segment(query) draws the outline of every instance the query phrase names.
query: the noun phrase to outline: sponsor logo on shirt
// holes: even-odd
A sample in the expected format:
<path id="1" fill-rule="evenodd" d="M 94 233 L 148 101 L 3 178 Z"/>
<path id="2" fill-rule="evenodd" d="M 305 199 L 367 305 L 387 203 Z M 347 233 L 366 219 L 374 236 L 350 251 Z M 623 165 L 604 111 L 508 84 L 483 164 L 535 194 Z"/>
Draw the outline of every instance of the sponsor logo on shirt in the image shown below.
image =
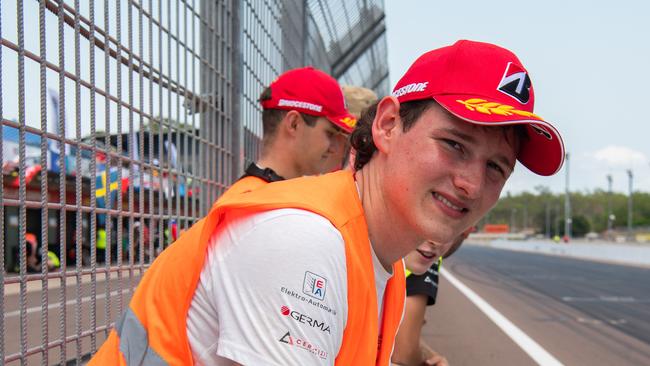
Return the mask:
<path id="1" fill-rule="evenodd" d="M 327 282 L 325 278 L 312 272 L 306 271 L 303 284 L 303 293 L 307 294 L 307 295 L 322 301 L 324 300 Z"/>
<path id="2" fill-rule="evenodd" d="M 433 266 L 428 269 L 423 281 L 433 287 L 437 287 L 437 279 L 439 274 L 438 273 L 437 268 L 436 270 Z"/>
<path id="3" fill-rule="evenodd" d="M 279 340 L 279 342 L 284 343 L 290 346 L 297 347 L 305 350 L 317 356 L 322 359 L 327 359 L 328 355 L 322 348 L 303 338 L 299 337 L 292 336 L 288 330 Z"/>
<path id="4" fill-rule="evenodd" d="M 281 313 L 285 316 L 289 316 L 299 323 L 308 325 L 309 326 L 320 330 L 329 334 L 331 334 L 330 328 L 331 327 L 324 322 L 321 322 L 315 319 L 310 316 L 291 309 L 286 305 L 281 307 Z"/>
<path id="5" fill-rule="evenodd" d="M 336 310 L 321 302 L 315 300 L 311 298 L 305 296 L 293 290 L 289 289 L 285 287 L 280 288 L 281 293 L 285 294 L 315 307 L 324 310 L 333 315 L 338 315 Z"/>

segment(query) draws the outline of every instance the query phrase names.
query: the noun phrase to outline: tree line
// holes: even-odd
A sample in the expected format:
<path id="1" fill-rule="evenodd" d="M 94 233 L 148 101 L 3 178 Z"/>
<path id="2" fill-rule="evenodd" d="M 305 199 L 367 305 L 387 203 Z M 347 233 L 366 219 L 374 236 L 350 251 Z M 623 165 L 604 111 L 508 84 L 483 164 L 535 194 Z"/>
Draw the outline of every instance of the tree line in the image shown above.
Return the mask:
<path id="1" fill-rule="evenodd" d="M 530 229 L 539 234 L 564 235 L 565 210 L 565 193 L 553 193 L 546 187 L 538 185 L 535 189 L 536 193 L 525 192 L 514 195 L 508 193 L 498 201 L 497 205 L 478 224 L 479 230 L 486 224 L 509 224 L 512 231 L 520 231 L 524 229 Z M 628 222 L 628 195 L 620 193 L 611 193 L 601 190 L 596 190 L 592 192 L 570 192 L 570 197 L 572 217 L 572 234 L 576 237 L 584 236 L 588 232 L 605 233 L 608 227 L 608 219 L 610 208 L 613 215 L 612 226 L 614 230 L 621 231 L 627 230 Z M 635 229 L 650 229 L 650 193 L 642 192 L 634 192 L 632 196 L 632 224 Z"/>

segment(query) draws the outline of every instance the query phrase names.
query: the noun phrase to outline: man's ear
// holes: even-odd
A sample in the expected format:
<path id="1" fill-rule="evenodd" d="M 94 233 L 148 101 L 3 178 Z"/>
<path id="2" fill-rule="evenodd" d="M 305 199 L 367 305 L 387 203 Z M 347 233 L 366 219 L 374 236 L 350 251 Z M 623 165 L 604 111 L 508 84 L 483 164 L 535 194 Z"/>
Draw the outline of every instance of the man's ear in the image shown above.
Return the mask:
<path id="1" fill-rule="evenodd" d="M 377 107 L 377 111 L 372 126 L 373 141 L 378 150 L 382 152 L 387 152 L 390 148 L 391 142 L 395 140 L 395 136 L 402 132 L 401 121 L 399 114 L 400 104 L 396 97 L 391 96 L 387 96 L 380 101 Z"/>
<path id="2" fill-rule="evenodd" d="M 291 136 L 296 136 L 303 127 L 304 122 L 301 117 L 300 113 L 294 110 L 290 110 L 283 118 L 280 124 L 285 133 Z"/>

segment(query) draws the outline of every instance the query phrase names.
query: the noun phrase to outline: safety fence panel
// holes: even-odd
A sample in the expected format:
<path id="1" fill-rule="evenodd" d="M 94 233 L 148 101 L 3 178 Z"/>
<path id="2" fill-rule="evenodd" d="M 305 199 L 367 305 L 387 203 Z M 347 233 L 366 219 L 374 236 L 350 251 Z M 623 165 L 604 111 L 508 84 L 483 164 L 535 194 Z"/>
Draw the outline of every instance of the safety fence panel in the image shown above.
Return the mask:
<path id="1" fill-rule="evenodd" d="M 262 134 L 260 94 L 281 72 L 309 64 L 330 73 L 344 83 L 370 87 L 381 95 L 387 93 L 388 81 L 383 1 L 306 0 L 1 0 L 0 5 L 0 163 L 2 170 L 0 177 L 0 262 L 1 274 L 0 364 L 56 364 L 83 363 L 100 346 L 118 315 L 125 309 L 137 283 L 154 258 L 199 218 L 205 215 L 217 197 L 243 172 L 244 163 L 258 159 Z"/>
<path id="2" fill-rule="evenodd" d="M 389 91 L 389 78 L 386 47 L 384 1 L 377 0 L 340 1 L 320 0 L 308 0 L 308 7 L 309 15 L 308 22 L 310 41 L 308 45 L 307 63 L 320 63 L 325 59 L 329 66 L 328 72 L 343 84 L 361 86 L 372 89 L 380 96 L 387 95 Z"/>
<path id="3" fill-rule="evenodd" d="M 303 53 L 305 5 L 303 0 L 242 0 L 241 27 L 243 35 L 241 41 L 242 62 L 241 115 L 243 128 L 244 154 L 246 163 L 256 160 L 260 153 L 260 142 L 263 133 L 261 119 L 261 107 L 258 100 L 262 92 L 278 75 L 287 70 L 304 65 Z"/>
<path id="4" fill-rule="evenodd" d="M 232 181 L 237 163 L 238 113 L 236 55 L 239 4 L 233 1 L 165 0 L 101 0 L 71 1 L 2 0 L 0 11 L 0 139 L 2 168 L 0 218 L 1 281 L 0 364 L 61 364 L 84 361 L 101 344 L 115 319 L 124 310 L 141 275 L 160 252 L 201 216 Z"/>

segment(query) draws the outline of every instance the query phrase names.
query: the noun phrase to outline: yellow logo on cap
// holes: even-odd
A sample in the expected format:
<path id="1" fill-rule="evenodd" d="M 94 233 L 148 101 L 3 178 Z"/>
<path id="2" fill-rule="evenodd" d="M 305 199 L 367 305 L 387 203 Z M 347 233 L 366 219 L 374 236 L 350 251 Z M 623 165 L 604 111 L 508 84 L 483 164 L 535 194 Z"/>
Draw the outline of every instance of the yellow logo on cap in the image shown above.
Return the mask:
<path id="1" fill-rule="evenodd" d="M 339 121 L 341 122 L 347 126 L 351 128 L 354 128 L 356 124 L 357 120 L 354 118 L 348 117 L 344 117 L 346 118 L 343 118 Z"/>
<path id="2" fill-rule="evenodd" d="M 475 98 L 462 101 L 464 100 L 457 100 L 457 102 L 462 104 L 471 111 L 475 111 L 486 114 L 495 114 L 505 116 L 510 116 L 514 114 L 526 117 L 538 119 L 542 119 L 541 117 L 531 112 L 519 110 L 515 109 L 513 106 L 501 104 L 494 102 L 487 102 L 486 100 Z"/>

